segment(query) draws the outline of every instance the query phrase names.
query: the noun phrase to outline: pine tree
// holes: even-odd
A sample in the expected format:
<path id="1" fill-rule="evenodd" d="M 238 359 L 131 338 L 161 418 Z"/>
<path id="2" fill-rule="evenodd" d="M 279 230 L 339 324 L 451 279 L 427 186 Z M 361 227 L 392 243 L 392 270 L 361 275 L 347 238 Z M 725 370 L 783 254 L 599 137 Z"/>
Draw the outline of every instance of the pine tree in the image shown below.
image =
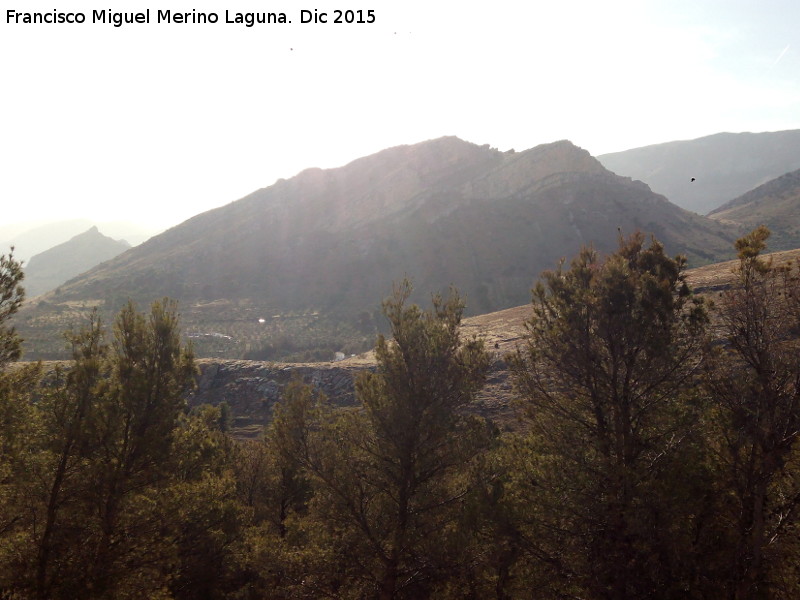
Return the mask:
<path id="1" fill-rule="evenodd" d="M 91 517 L 86 503 L 92 484 L 87 465 L 95 456 L 96 448 L 90 432 L 100 398 L 99 388 L 108 371 L 104 363 L 107 349 L 103 341 L 103 331 L 97 315 L 93 313 L 88 326 L 76 333 L 70 332 L 66 336 L 71 345 L 73 358 L 71 367 L 65 372 L 58 366 L 55 375 L 55 382 L 44 393 L 36 408 L 42 425 L 35 479 L 41 486 L 31 494 L 31 500 L 41 500 L 35 504 L 38 524 L 30 529 L 35 552 L 33 576 L 36 598 L 68 598 L 81 590 L 87 556 L 75 533 Z"/>
<path id="2" fill-rule="evenodd" d="M 797 464 L 798 438 L 800 426 L 800 271 L 792 264 L 777 266 L 762 257 L 770 231 L 762 226 L 736 242 L 739 258 L 736 286 L 722 293 L 717 305 L 717 313 L 725 344 L 719 348 L 707 370 L 707 384 L 715 406 L 720 473 L 725 494 L 720 510 L 722 517 L 732 523 L 730 545 L 734 550 L 728 569 L 728 597 L 740 600 L 759 598 L 789 598 L 797 596 L 798 574 L 791 576 L 792 585 L 781 581 L 780 573 L 798 558 L 789 554 L 798 521 L 796 516 L 800 503 L 800 472 Z"/>
<path id="3" fill-rule="evenodd" d="M 304 384 L 299 376 L 294 376 L 284 390 L 280 403 L 276 404 L 272 421 L 265 431 L 262 439 L 239 444 L 235 468 L 237 485 L 240 500 L 251 512 L 251 524 L 247 536 L 244 564 L 248 579 L 248 588 L 255 597 L 268 596 L 279 598 L 298 581 L 303 582 L 306 578 L 307 562 L 297 556 L 309 554 L 298 523 L 305 517 L 312 494 L 311 475 L 305 467 L 310 430 L 324 419 L 321 406 L 325 397 L 309 385 Z"/>
<path id="4" fill-rule="evenodd" d="M 7 255 L 0 255 L 0 371 L 5 371 L 8 364 L 19 359 L 21 355 L 22 340 L 18 335 L 13 327 L 9 325 L 9 320 L 19 309 L 24 301 L 25 293 L 22 283 L 24 276 L 21 263 L 13 258 L 13 250 Z"/>
<path id="5" fill-rule="evenodd" d="M 87 593 L 94 597 L 106 597 L 129 576 L 130 565 L 153 563 L 150 554 L 158 548 L 154 542 L 149 548 L 143 535 L 146 531 L 148 492 L 170 480 L 169 459 L 172 446 L 172 434 L 184 406 L 184 396 L 194 382 L 195 369 L 191 350 L 181 346 L 175 302 L 166 300 L 153 303 L 149 316 L 138 313 L 131 302 L 122 309 L 115 322 L 113 340 L 108 351 L 108 380 L 101 390 L 102 400 L 99 404 L 92 432 L 98 449 L 92 475 L 96 485 L 93 501 L 98 521 L 97 535 L 92 541 L 92 561 L 87 573 Z"/>
<path id="6" fill-rule="evenodd" d="M 157 510 L 161 539 L 157 541 L 165 548 L 163 563 L 159 566 L 173 600 L 216 600 L 224 598 L 242 584 L 238 557 L 246 523 L 247 510 L 237 498 L 234 468 L 238 455 L 236 444 L 225 432 L 224 411 L 218 406 L 204 405 L 179 418 L 177 426 L 173 431 L 169 461 L 170 473 L 167 483 L 159 486 Z"/>
<path id="7" fill-rule="evenodd" d="M 20 580 L 21 556 L 24 552 L 20 547 L 29 521 L 28 504 L 28 479 L 35 466 L 36 458 L 31 449 L 39 427 L 35 411 L 31 403 L 32 394 L 40 379 L 41 371 L 39 364 L 23 366 L 11 364 L 20 359 L 22 352 L 22 340 L 10 322 L 24 301 L 25 293 L 22 283 L 24 276 L 21 263 L 14 258 L 13 250 L 7 255 L 0 255 L 0 595 Z"/>
<path id="8" fill-rule="evenodd" d="M 527 345 L 511 358 L 512 370 L 530 422 L 529 454 L 521 461 L 527 473 L 522 480 L 533 506 L 524 517 L 528 522 L 529 551 L 560 576 L 567 591 L 605 599 L 679 595 L 688 575 L 684 573 L 686 549 L 677 545 L 676 527 L 691 527 L 691 508 L 683 506 L 690 494 L 681 474 L 696 415 L 687 392 L 697 372 L 707 318 L 703 303 L 693 297 L 685 282 L 683 258 L 669 258 L 656 240 L 646 247 L 643 235 L 635 234 L 604 260 L 592 249 L 584 248 L 568 268 L 545 273 L 533 291 L 533 316 L 527 323 Z"/>
<path id="9" fill-rule="evenodd" d="M 359 375 L 355 390 L 362 407 L 341 412 L 322 411 L 322 418 L 307 423 L 305 436 L 297 442 L 302 464 L 311 475 L 315 494 L 303 526 L 310 543 L 302 589 L 344 593 L 349 597 L 416 598 L 431 594 L 437 582 L 452 576 L 452 562 L 464 557 L 447 555 L 448 535 L 471 484 L 466 467 L 487 445 L 486 425 L 479 419 L 469 417 L 463 412 L 483 383 L 489 359 L 481 340 L 461 340 L 460 327 L 464 304 L 454 291 L 448 298 L 434 297 L 432 310 L 426 311 L 407 303 L 412 287 L 405 281 L 382 306 L 391 326 L 392 341 L 380 336 L 376 345 L 377 371 Z"/>

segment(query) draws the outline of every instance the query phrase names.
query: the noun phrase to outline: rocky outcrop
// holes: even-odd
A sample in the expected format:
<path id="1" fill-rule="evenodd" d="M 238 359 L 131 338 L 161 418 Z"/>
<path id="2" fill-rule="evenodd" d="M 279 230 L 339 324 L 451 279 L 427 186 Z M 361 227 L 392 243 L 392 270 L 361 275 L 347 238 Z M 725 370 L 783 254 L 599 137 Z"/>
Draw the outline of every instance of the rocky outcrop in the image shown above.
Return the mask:
<path id="1" fill-rule="evenodd" d="M 252 361 L 207 359 L 198 361 L 200 372 L 195 390 L 188 396 L 189 406 L 204 404 L 217 405 L 225 401 L 230 407 L 233 418 L 234 434 L 240 437 L 250 437 L 259 435 L 262 428 L 271 418 L 274 405 L 281 401 L 284 389 L 294 376 L 324 393 L 331 403 L 342 406 L 355 404 L 354 377 L 361 370 L 373 368 L 367 365 L 338 365 L 334 363 L 304 364 L 286 364 Z"/>
<path id="2" fill-rule="evenodd" d="M 224 401 L 230 407 L 233 420 L 232 432 L 235 437 L 242 438 L 258 437 L 272 418 L 274 406 L 281 402 L 286 385 L 296 376 L 323 393 L 332 404 L 339 406 L 357 405 L 354 384 L 357 374 L 365 370 L 375 370 L 375 365 L 366 360 L 338 363 L 296 364 L 284 364 L 253 361 L 204 359 L 197 362 L 200 372 L 197 381 L 197 388 L 187 397 L 190 408 L 204 404 L 218 405 Z M 471 407 L 472 411 L 494 421 L 501 427 L 507 427 L 511 414 L 511 383 L 505 363 L 501 359 L 500 352 L 496 352 L 485 386 Z"/>

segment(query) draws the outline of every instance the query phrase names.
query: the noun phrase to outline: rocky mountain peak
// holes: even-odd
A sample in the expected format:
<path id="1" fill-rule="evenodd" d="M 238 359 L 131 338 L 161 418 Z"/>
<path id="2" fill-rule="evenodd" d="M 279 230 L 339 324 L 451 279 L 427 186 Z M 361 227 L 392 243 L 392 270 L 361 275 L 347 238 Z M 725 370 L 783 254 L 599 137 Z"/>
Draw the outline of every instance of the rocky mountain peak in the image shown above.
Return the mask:
<path id="1" fill-rule="evenodd" d="M 709 261 L 732 247 L 724 225 L 685 213 L 641 184 L 608 172 L 588 152 L 564 140 L 518 152 L 503 152 L 448 136 L 413 145 L 390 148 L 335 169 L 310 169 L 230 204 L 199 215 L 71 281 L 49 297 L 43 310 L 87 301 L 114 308 L 117 298 L 132 297 L 143 305 L 166 295 L 180 301 L 187 326 L 216 340 L 230 340 L 229 356 L 240 356 L 295 328 L 299 337 L 308 338 L 311 330 L 331 330 L 361 340 L 381 322 L 378 307 L 395 282 L 408 275 L 414 279 L 417 303 L 452 283 L 467 297 L 471 314 L 525 303 L 540 271 L 554 266 L 561 257 L 573 255 L 585 243 L 604 251 L 615 248 L 619 229 L 628 232 L 639 230 L 656 234 L 672 253 L 679 252 Z"/>

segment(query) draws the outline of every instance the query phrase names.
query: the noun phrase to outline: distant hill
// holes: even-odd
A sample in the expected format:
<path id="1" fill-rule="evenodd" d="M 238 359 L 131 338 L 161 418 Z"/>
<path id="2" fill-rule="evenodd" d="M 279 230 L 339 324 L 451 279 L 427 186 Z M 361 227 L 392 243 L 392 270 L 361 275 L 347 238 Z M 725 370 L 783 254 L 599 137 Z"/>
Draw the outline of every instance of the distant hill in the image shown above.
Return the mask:
<path id="1" fill-rule="evenodd" d="M 392 148 L 335 169 L 309 169 L 228 205 L 200 214 L 66 283 L 21 314 L 19 326 L 29 348 L 46 356 L 55 331 L 68 325 L 92 305 L 114 312 L 128 296 L 143 304 L 166 295 L 180 300 L 185 328 L 201 354 L 282 358 L 275 348 L 261 350 L 281 340 L 285 348 L 309 348 L 323 340 L 354 343 L 342 350 L 349 353 L 372 345 L 376 328 L 383 325 L 378 306 L 394 282 L 411 275 L 417 291 L 416 301 L 426 302 L 429 293 L 454 284 L 468 299 L 468 312 L 475 315 L 528 302 L 530 288 L 543 269 L 552 268 L 561 257 L 573 257 L 584 243 L 605 251 L 615 249 L 619 234 L 638 230 L 654 233 L 672 253 L 685 253 L 696 266 L 730 256 L 736 228 L 681 210 L 642 184 L 609 172 L 587 152 L 564 140 L 517 153 L 500 151 L 449 137 Z"/>
<path id="2" fill-rule="evenodd" d="M 107 222 L 98 222 L 87 219 L 72 219 L 67 220 L 32 223 L 25 227 L 17 226 L 0 228 L 0 243 L 0 255 L 8 252 L 10 246 L 15 246 L 15 258 L 26 262 L 34 256 L 71 239 L 93 226 L 97 227 L 114 239 L 124 239 L 134 247 L 162 230 L 144 227 L 133 223 L 121 221 Z"/>
<path id="3" fill-rule="evenodd" d="M 752 229 L 762 224 L 767 226 L 773 232 L 769 240 L 770 247 L 776 250 L 784 250 L 800 247 L 800 170 L 795 170 L 764 184 L 725 204 L 710 213 L 709 218 L 741 226 L 743 231 Z"/>
<path id="4" fill-rule="evenodd" d="M 126 240 L 115 240 L 100 233 L 98 227 L 94 226 L 65 242 L 36 255 L 24 267 L 25 275 L 24 286 L 29 297 L 33 297 L 54 289 L 68 280 L 111 258 L 115 257 L 131 247 Z"/>
<path id="5" fill-rule="evenodd" d="M 800 168 L 800 129 L 775 132 L 755 133 L 721 133 L 688 141 L 676 141 L 598 156 L 598 160 L 607 168 L 617 174 L 644 181 L 657 193 L 664 195 L 672 202 L 685 209 L 704 214 L 762 184 L 783 174 Z"/>

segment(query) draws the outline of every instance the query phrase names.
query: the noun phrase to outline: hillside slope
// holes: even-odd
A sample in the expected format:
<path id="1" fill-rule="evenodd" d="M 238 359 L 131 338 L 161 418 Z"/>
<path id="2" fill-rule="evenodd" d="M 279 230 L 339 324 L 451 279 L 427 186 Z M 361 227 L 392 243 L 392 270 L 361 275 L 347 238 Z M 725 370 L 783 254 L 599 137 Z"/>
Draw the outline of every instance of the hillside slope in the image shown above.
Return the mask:
<path id="1" fill-rule="evenodd" d="M 602 251 L 615 249 L 619 232 L 630 233 L 638 229 L 656 234 L 670 253 L 685 253 L 698 265 L 730 255 L 734 228 L 679 209 L 641 183 L 612 174 L 585 151 L 564 140 L 517 153 L 499 151 L 450 137 L 386 150 L 334 170 L 310 169 L 223 207 L 199 215 L 71 281 L 23 314 L 20 328 L 38 352 L 53 333 L 91 305 L 113 312 L 128 296 L 143 304 L 165 295 L 180 300 L 186 328 L 201 341 L 213 335 L 213 351 L 199 343 L 200 352 L 240 357 L 281 336 L 369 340 L 381 322 L 378 307 L 395 282 L 407 275 L 414 279 L 418 302 L 453 283 L 467 297 L 472 315 L 524 303 L 534 280 L 561 257 L 574 255 L 582 244 L 593 244 Z"/>
<path id="2" fill-rule="evenodd" d="M 374 352 L 369 352 L 360 356 L 333 363 L 299 364 L 279 364 L 254 361 L 231 361 L 208 359 L 200 361 L 201 375 L 197 389 L 189 398 L 193 404 L 206 403 L 217 404 L 226 400 L 233 410 L 236 434 L 244 437 L 259 435 L 263 426 L 270 418 L 272 405 L 280 400 L 285 385 L 296 375 L 320 388 L 334 403 L 347 404 L 355 402 L 353 379 L 359 371 L 376 367 Z M 512 382 L 503 357 L 524 342 L 525 330 L 524 323 L 531 315 L 531 304 L 527 304 L 487 314 L 465 318 L 462 324 L 462 334 L 466 339 L 476 335 L 484 340 L 493 358 L 486 384 L 471 409 L 493 419 L 497 423 L 514 428 L 515 424 L 513 402 L 514 398 Z M 734 269 L 739 263 L 737 259 L 689 270 L 687 274 L 688 283 L 699 294 L 712 296 L 734 283 Z M 800 261 L 800 248 L 795 250 L 773 253 L 767 256 L 776 264 Z"/>
<path id="3" fill-rule="evenodd" d="M 377 365 L 373 350 L 357 356 L 334 362 L 298 363 L 210 358 L 199 359 L 198 386 L 187 395 L 190 405 L 227 403 L 232 411 L 234 435 L 238 437 L 256 437 L 262 435 L 262 427 L 271 420 L 273 406 L 281 400 L 286 385 L 296 376 L 320 389 L 335 404 L 345 405 L 355 403 L 354 379 L 362 370 L 374 370 Z M 484 340 L 492 358 L 486 384 L 470 409 L 490 418 L 501 426 L 513 428 L 519 426 L 515 416 L 513 386 L 504 356 L 524 343 L 525 330 L 524 323 L 531 315 L 530 302 L 521 305 L 487 314 L 465 318 L 462 323 L 462 338 L 469 338 L 474 335 Z M 687 273 L 687 281 L 695 292 L 712 298 L 733 283 L 738 259 L 691 269 Z M 800 261 L 800 248 L 766 255 L 775 264 Z M 56 367 L 65 363 L 45 363 L 44 371 L 52 377 Z"/>
<path id="4" fill-rule="evenodd" d="M 738 225 L 745 231 L 750 230 L 762 224 L 767 226 L 772 232 L 769 242 L 771 248 L 782 250 L 800 247 L 800 170 L 795 170 L 762 185 L 741 196 L 730 201 L 709 214 L 709 218 Z"/>
<path id="5" fill-rule="evenodd" d="M 704 214 L 762 184 L 783 174 L 800 168 L 800 129 L 775 132 L 753 133 L 721 133 L 692 140 L 669 142 L 598 156 L 598 160 L 607 168 L 617 174 L 644 181 L 656 192 L 664 195 L 672 202 L 685 209 Z"/>

